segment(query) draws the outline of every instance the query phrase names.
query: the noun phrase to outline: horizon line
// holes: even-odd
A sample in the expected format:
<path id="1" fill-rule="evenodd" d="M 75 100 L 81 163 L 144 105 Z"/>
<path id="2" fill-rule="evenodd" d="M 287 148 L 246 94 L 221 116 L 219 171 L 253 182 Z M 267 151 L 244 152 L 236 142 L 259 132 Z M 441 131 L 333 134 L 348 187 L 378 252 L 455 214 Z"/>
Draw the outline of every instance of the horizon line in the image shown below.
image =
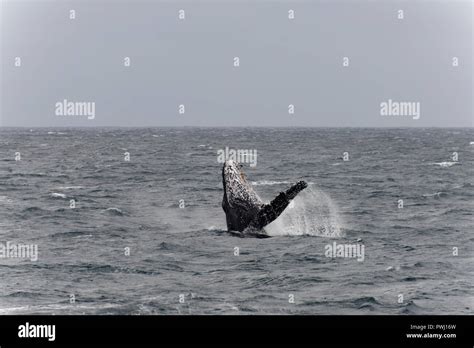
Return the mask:
<path id="1" fill-rule="evenodd" d="M 52 129 L 59 128 L 63 129 L 68 128 L 86 129 L 103 128 L 117 128 L 132 129 L 155 128 L 212 128 L 216 129 L 237 128 L 286 128 L 284 129 L 293 128 L 347 128 L 363 128 L 392 129 L 426 129 L 430 128 L 451 129 L 467 128 L 466 129 L 474 128 L 474 125 L 466 126 L 185 126 L 181 125 L 173 126 L 6 126 L 0 125 L 0 129 L 14 128 L 37 129 Z"/>

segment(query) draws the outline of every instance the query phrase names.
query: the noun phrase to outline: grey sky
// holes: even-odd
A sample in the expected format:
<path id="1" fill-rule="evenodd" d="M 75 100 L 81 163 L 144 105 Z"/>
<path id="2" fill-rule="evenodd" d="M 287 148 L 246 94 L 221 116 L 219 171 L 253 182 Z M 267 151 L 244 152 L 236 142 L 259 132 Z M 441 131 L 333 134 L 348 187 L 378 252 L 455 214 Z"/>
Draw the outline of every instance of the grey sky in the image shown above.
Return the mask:
<path id="1" fill-rule="evenodd" d="M 473 127 L 472 49 L 473 45 L 472 25 L 473 5 L 471 1 L 245 1 L 7 1 L 3 0 L 1 12 L 1 126 L 336 126 L 390 127 L 419 126 Z M 62 100 L 95 102 L 96 116 L 93 120 L 78 116 L 55 116 L 55 103 Z M 421 116 L 417 121 L 409 116 L 380 116 L 380 103 L 388 100 L 421 103 Z M 178 9 L 185 9 L 186 20 L 178 20 Z M 295 115 L 288 115 L 288 104 L 295 104 Z M 240 68 L 233 67 L 234 56 L 240 57 Z M 131 67 L 124 67 L 123 58 L 131 57 Z M 76 19 L 69 20 L 69 9 L 76 10 Z M 21 57 L 22 67 L 14 67 L 15 57 Z M 459 57 L 459 67 L 452 67 L 452 57 Z M 288 20 L 289 9 L 295 10 L 295 20 Z M 399 8 L 404 11 L 404 20 L 396 19 Z M 185 113 L 180 115 L 177 108 L 181 104 L 185 104 Z M 343 67 L 343 56 L 349 57 L 349 67 Z"/>

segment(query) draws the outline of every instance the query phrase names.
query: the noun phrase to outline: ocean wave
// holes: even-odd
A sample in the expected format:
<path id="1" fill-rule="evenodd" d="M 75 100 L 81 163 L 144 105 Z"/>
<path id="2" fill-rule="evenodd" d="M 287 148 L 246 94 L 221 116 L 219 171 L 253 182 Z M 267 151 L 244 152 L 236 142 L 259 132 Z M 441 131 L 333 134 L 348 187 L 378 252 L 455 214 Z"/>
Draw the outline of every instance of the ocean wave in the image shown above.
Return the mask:
<path id="1" fill-rule="evenodd" d="M 457 208 L 447 208 L 442 212 L 440 211 L 439 215 L 450 215 L 455 214 L 459 216 L 460 215 L 471 215 L 473 214 L 471 209 Z"/>
<path id="2" fill-rule="evenodd" d="M 122 216 L 124 215 L 123 211 L 118 208 L 114 207 L 110 207 L 106 209 L 105 208 L 105 212 L 111 215 L 118 216 Z"/>
<path id="3" fill-rule="evenodd" d="M 437 165 L 441 167 L 446 168 L 456 165 L 458 165 L 461 163 L 459 162 L 454 162 L 447 161 L 443 162 L 434 163 L 432 164 Z"/>
<path id="4" fill-rule="evenodd" d="M 466 182 L 466 183 L 454 185 L 452 188 L 453 189 L 465 188 L 469 188 L 473 186 L 473 184 L 472 183 Z"/>
<path id="5" fill-rule="evenodd" d="M 59 198 L 66 199 L 66 195 L 61 193 L 57 193 L 53 192 L 55 193 L 51 193 L 51 197 L 54 198 Z"/>
<path id="6" fill-rule="evenodd" d="M 41 172 L 39 173 L 12 173 L 13 176 L 22 177 L 42 177 L 46 176 L 46 174 Z"/>
<path id="7" fill-rule="evenodd" d="M 430 197 L 439 198 L 444 197 L 448 194 L 445 192 L 440 191 L 435 193 L 429 194 L 423 194 L 423 197 L 427 198 Z"/>
<path id="8" fill-rule="evenodd" d="M 22 297 L 31 298 L 39 295 L 41 294 L 37 292 L 23 291 L 14 291 L 4 296 L 9 297 Z"/>
<path id="9" fill-rule="evenodd" d="M 402 268 L 401 267 L 397 265 L 398 266 L 390 266 L 385 269 L 387 271 L 398 271 Z"/>
<path id="10" fill-rule="evenodd" d="M 9 204 L 13 202 L 13 200 L 7 196 L 0 196 L 0 203 L 5 203 Z"/>
<path id="11" fill-rule="evenodd" d="M 53 313 L 67 313 L 76 312 L 82 314 L 86 312 L 95 313 L 99 310 L 109 309 L 118 309 L 121 307 L 116 304 L 100 304 L 94 303 L 89 305 L 83 304 L 75 304 L 73 307 L 68 301 L 63 304 L 28 305 L 24 306 L 10 307 L 0 308 L 0 315 L 14 315 L 29 314 L 27 315 L 36 314 L 45 314 L 49 315 Z"/>
<path id="12" fill-rule="evenodd" d="M 406 305 L 402 308 L 400 312 L 403 314 L 417 314 L 426 313 L 423 309 L 423 308 L 418 305 L 412 300 L 409 300 Z"/>
<path id="13" fill-rule="evenodd" d="M 371 296 L 367 296 L 369 297 L 361 297 L 354 300 L 350 301 L 352 305 L 356 306 L 359 309 L 368 309 L 372 310 L 376 307 L 383 305 L 375 298 Z"/>
<path id="14" fill-rule="evenodd" d="M 42 208 L 35 206 L 31 206 L 33 207 L 28 207 L 22 210 L 21 214 L 31 214 L 44 213 L 48 213 L 49 211 Z"/>
<path id="15" fill-rule="evenodd" d="M 51 235 L 49 236 L 52 238 L 68 238 L 87 237 L 92 237 L 93 235 L 88 231 L 69 231 L 65 232 L 58 232 Z"/>

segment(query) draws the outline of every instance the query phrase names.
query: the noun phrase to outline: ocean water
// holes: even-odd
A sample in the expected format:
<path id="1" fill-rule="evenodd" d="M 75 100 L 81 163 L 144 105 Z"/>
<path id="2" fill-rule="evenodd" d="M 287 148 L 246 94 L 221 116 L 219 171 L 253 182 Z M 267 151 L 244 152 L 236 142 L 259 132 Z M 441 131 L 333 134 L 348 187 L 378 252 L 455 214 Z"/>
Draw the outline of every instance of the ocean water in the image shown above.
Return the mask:
<path id="1" fill-rule="evenodd" d="M 472 314 L 474 279 L 473 191 L 474 129 L 341 129 L 227 128 L 69 129 L 17 129 L 1 128 L 0 133 L 0 242 L 38 245 L 38 260 L 0 258 L 0 314 Z M 294 205 L 267 228 L 272 239 L 240 238 L 227 233 L 222 202 L 221 164 L 217 160 L 217 151 L 226 147 L 237 149 L 257 149 L 257 166 L 244 165 L 244 170 L 260 196 L 269 201 L 296 181 L 305 179 L 310 186 L 294 200 Z M 325 247 L 333 243 L 364 245 L 364 260 L 326 257 Z M 20 152 L 21 160 L 15 161 L 15 152 Z M 343 152 L 348 152 L 349 160 L 343 161 Z M 130 161 L 125 160 L 125 152 L 130 153 Z M 453 255 L 453 248 L 458 248 L 458 256 Z M 458 152 L 458 162 L 451 157 Z M 72 198 L 77 205 L 70 209 Z"/>

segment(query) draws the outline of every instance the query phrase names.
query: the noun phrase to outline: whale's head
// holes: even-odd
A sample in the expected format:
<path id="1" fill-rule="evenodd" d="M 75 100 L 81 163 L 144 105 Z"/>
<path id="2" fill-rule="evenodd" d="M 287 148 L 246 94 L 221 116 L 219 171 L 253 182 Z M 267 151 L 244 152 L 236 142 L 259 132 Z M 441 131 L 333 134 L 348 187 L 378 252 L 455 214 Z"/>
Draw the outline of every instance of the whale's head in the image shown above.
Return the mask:
<path id="1" fill-rule="evenodd" d="M 256 231 L 260 231 L 279 216 L 300 191 L 308 186 L 303 180 L 297 183 L 284 192 L 282 192 L 268 204 L 264 204 L 248 182 L 240 164 L 232 160 L 228 160 L 223 164 L 222 173 L 224 196 L 222 202 L 222 207 L 226 215 L 227 227 L 229 231 L 236 231 L 248 233 L 253 233 Z M 257 234 L 268 236 L 264 233 L 258 232 Z"/>
<path id="2" fill-rule="evenodd" d="M 232 160 L 229 160 L 224 163 L 223 172 L 223 178 L 225 187 L 234 186 L 244 186 L 248 185 L 245 174 L 242 169 L 243 167 L 242 165 Z"/>
<path id="3" fill-rule="evenodd" d="M 230 206 L 236 205 L 237 201 L 246 202 L 250 205 L 254 205 L 259 206 L 263 204 L 261 200 L 248 182 L 245 174 L 242 169 L 242 165 L 233 160 L 227 160 L 224 164 L 222 172 L 223 178 L 224 194 Z"/>

